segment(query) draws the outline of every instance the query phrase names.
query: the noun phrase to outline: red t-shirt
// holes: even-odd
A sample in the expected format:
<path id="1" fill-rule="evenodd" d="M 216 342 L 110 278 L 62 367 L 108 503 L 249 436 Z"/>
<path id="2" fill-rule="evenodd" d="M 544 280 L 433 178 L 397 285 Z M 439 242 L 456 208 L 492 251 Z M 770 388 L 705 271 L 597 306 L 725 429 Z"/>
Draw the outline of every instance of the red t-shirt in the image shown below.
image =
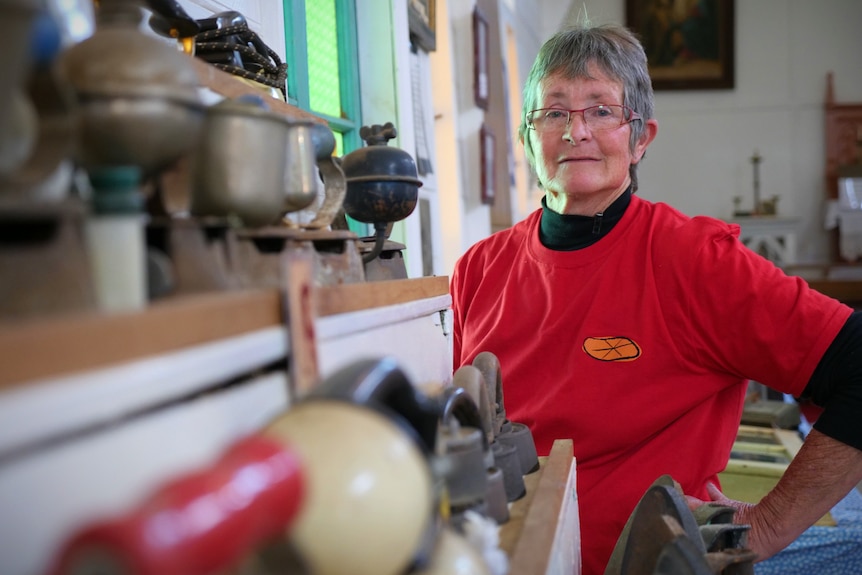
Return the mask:
<path id="1" fill-rule="evenodd" d="M 656 477 L 669 473 L 689 494 L 708 499 L 705 486 L 725 467 L 738 427 L 748 379 L 754 379 L 785 393 L 801 394 L 820 358 L 853 310 L 810 289 L 802 279 L 788 276 L 738 241 L 739 227 L 706 217 L 689 217 L 664 204 L 654 204 L 635 196 L 619 223 L 600 242 L 580 250 L 564 252 L 545 249 L 537 238 L 541 209 L 518 224 L 477 243 L 459 259 L 451 279 L 454 317 L 454 368 L 470 363 L 482 350 L 494 353 L 500 360 L 507 418 L 530 426 L 540 454 L 547 454 L 555 439 L 572 438 L 577 465 L 577 483 L 584 575 L 601 574 L 630 512 Z"/>

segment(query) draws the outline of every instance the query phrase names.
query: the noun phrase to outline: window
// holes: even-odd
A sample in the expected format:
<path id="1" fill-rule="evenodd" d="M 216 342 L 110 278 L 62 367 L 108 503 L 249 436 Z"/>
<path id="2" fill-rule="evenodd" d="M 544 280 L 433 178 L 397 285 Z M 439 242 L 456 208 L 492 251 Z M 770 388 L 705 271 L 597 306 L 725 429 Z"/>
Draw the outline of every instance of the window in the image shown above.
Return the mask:
<path id="1" fill-rule="evenodd" d="M 288 102 L 326 119 L 336 136 L 336 154 L 340 156 L 362 146 L 358 132 L 361 125 L 359 98 L 359 81 L 357 73 L 356 22 L 354 0 L 314 0 L 296 1 L 286 0 L 284 6 L 287 63 L 288 67 Z"/>

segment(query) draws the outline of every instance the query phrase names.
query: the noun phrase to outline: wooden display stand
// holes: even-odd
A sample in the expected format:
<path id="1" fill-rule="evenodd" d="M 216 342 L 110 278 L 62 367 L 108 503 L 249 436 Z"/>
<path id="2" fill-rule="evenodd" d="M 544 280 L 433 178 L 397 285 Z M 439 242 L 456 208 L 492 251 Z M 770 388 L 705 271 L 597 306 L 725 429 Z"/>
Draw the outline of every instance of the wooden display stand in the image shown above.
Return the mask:
<path id="1" fill-rule="evenodd" d="M 398 361 L 416 385 L 451 382 L 451 310 L 447 276 L 313 287 L 308 300 L 303 285 L 287 285 L 170 296 L 136 312 L 106 314 L 85 310 L 17 321 L 0 321 L 0 553 L 4 574 L 42 573 L 59 545 L 82 525 L 127 510 L 168 479 L 205 466 L 239 438 L 256 431 L 291 406 L 295 363 L 304 363 L 310 375 L 325 376 L 351 360 L 386 354 Z M 511 505 L 510 520 L 501 530 L 501 547 L 510 556 L 511 575 L 570 575 L 580 573 L 579 525 L 572 441 L 557 441 L 537 472 L 525 477 L 527 495 Z M 228 98 L 258 91 L 196 58 L 195 65 L 202 86 Z M 273 98 L 271 108 L 287 116 L 324 122 L 319 118 Z M 297 317 L 308 324 L 297 330 Z"/>
<path id="2" fill-rule="evenodd" d="M 239 436 L 249 433 L 289 406 L 287 369 L 272 370 L 272 363 L 295 352 L 285 335 L 283 297 L 275 290 L 246 290 L 170 298 L 141 312 L 118 314 L 86 314 L 0 325 L 0 386 L 12 393 L 0 398 L 0 456 L 7 458 L 0 479 L 0 553 L 15 551 L 11 574 L 40 565 L 79 524 L 126 509 L 170 477 L 206 464 Z M 440 315 L 449 312 L 448 277 L 435 277 L 317 288 L 315 301 L 322 374 L 363 353 L 362 341 L 378 347 L 402 339 L 415 356 L 402 356 L 408 367 L 429 378 L 452 369 L 447 323 Z M 525 477 L 527 495 L 510 505 L 510 520 L 500 528 L 500 546 L 510 559 L 510 575 L 570 575 L 580 573 L 580 547 L 575 464 L 571 440 L 556 440 L 548 456 L 540 458 L 540 470 Z M 221 389 L 218 382 L 243 377 L 249 381 Z M 63 490 L 55 489 L 57 477 L 63 477 Z"/>
<path id="3" fill-rule="evenodd" d="M 276 285 L 168 296 L 136 312 L 104 313 L 82 308 L 21 319 L 0 318 L 0 571 L 5 575 L 43 574 L 60 545 L 83 525 L 128 511 L 171 478 L 208 466 L 238 439 L 258 431 L 292 406 L 294 365 L 302 362 L 321 378 L 345 363 L 362 358 L 387 355 L 400 364 L 412 383 L 449 383 L 452 377 L 451 304 L 446 276 L 313 287 L 308 273 L 300 277 L 287 254 L 281 268 L 283 281 Z M 260 92 L 198 59 L 193 60 L 203 88 L 227 97 Z M 324 120 L 272 98 L 270 109 L 293 118 Z"/>
<path id="4" fill-rule="evenodd" d="M 41 574 L 58 546 L 83 524 L 129 509 L 171 478 L 207 466 L 239 438 L 255 432 L 291 407 L 291 368 L 299 350 L 289 338 L 282 289 L 217 292 L 167 298 L 137 313 L 81 313 L 0 324 L 0 556 L 3 575 Z M 451 380 L 450 298 L 446 276 L 317 288 L 313 314 L 318 335 L 316 353 L 322 377 L 347 362 L 368 356 L 366 347 L 394 358 L 414 382 Z"/>

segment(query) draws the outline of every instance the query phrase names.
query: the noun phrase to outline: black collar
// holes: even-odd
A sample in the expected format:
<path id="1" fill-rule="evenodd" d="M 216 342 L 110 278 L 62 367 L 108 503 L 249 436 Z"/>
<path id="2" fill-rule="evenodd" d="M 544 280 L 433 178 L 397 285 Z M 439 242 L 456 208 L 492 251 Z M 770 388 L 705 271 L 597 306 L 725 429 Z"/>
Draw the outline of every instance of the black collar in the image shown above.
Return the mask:
<path id="1" fill-rule="evenodd" d="M 539 233 L 541 244 L 551 250 L 562 251 L 571 251 L 587 247 L 597 242 L 609 232 L 621 218 L 631 201 L 631 188 L 629 188 L 604 211 L 593 216 L 567 215 L 556 213 L 547 207 L 545 197 L 541 199 L 542 210 Z"/>

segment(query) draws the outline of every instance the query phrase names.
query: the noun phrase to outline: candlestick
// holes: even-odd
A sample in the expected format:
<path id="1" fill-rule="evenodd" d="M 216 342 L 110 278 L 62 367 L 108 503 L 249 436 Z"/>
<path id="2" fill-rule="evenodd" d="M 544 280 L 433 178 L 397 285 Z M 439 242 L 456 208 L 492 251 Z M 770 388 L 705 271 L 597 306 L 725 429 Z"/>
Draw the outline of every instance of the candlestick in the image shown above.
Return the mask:
<path id="1" fill-rule="evenodd" d="M 759 168 L 762 158 L 756 148 L 750 160 L 753 166 L 753 180 L 754 204 L 752 214 L 758 216 L 761 212 L 760 187 Z"/>

